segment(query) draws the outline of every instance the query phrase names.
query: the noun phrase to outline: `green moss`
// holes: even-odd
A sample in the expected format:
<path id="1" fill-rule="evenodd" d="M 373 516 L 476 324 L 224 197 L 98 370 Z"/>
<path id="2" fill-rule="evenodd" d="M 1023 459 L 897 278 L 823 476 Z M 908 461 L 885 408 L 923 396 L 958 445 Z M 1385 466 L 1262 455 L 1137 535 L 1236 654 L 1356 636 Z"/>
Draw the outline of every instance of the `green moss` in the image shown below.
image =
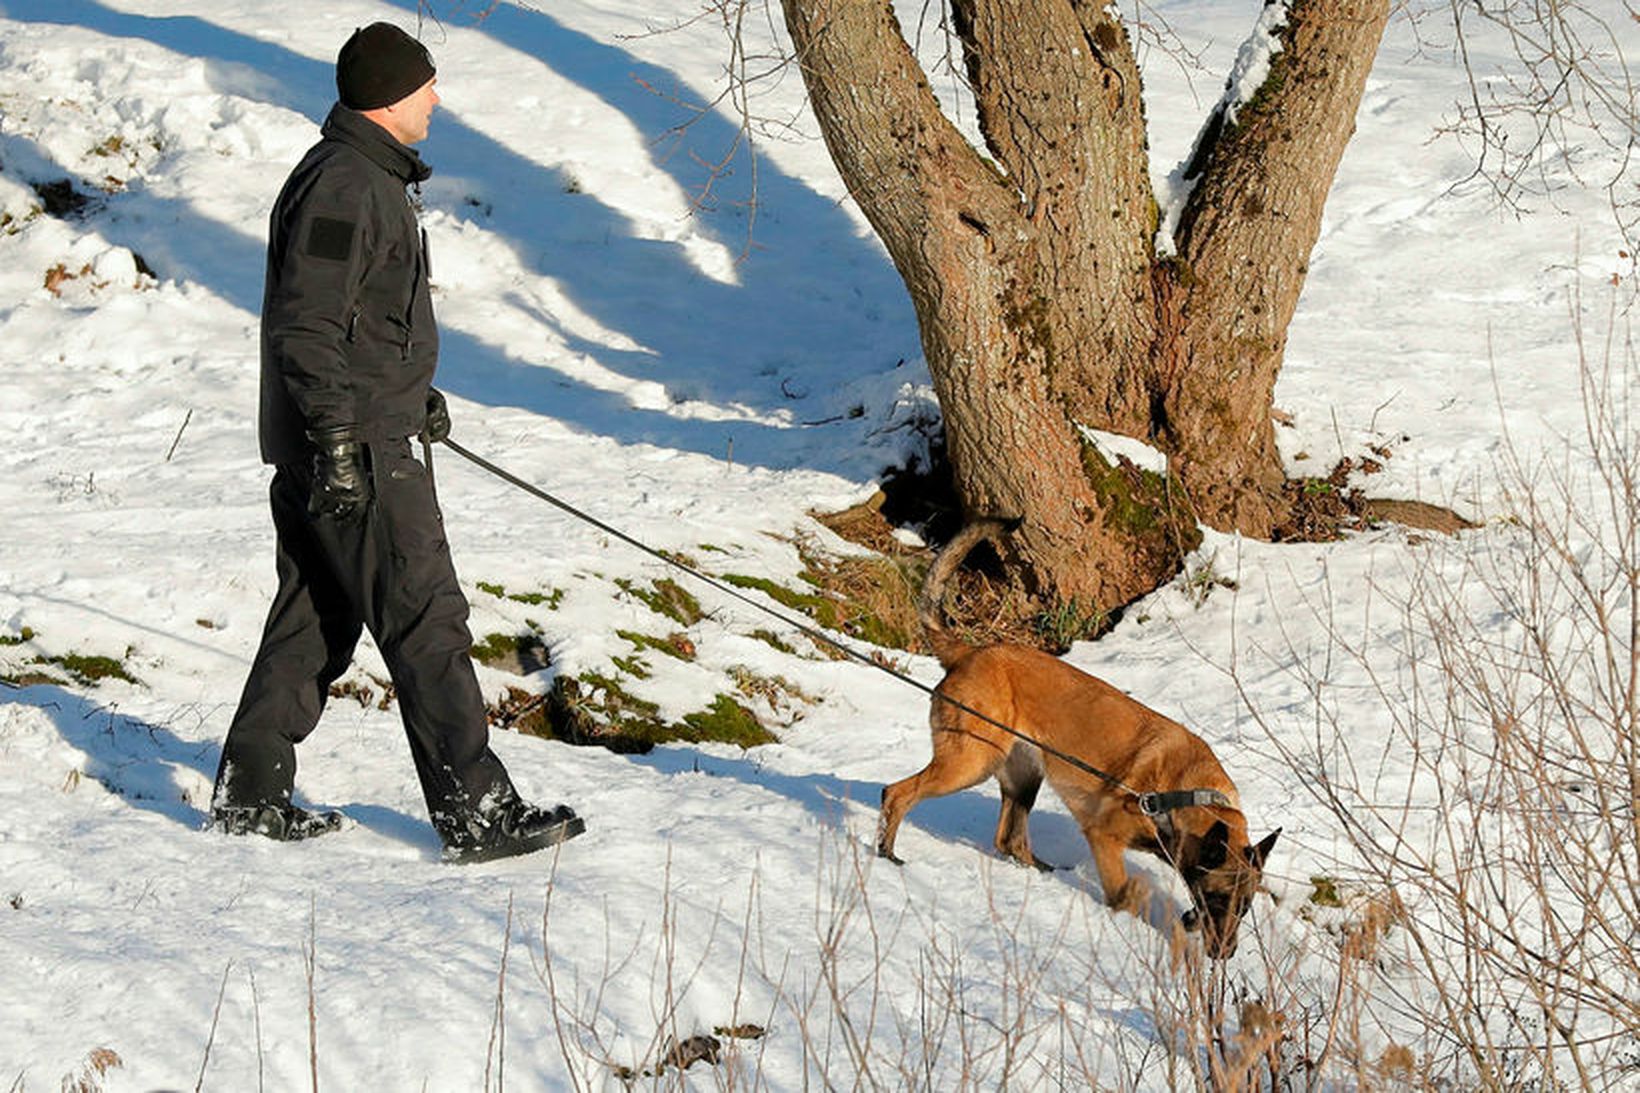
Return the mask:
<path id="1" fill-rule="evenodd" d="M 877 645 L 901 649 L 910 649 L 921 628 L 916 616 L 914 589 L 921 587 L 921 560 L 875 556 L 834 559 L 800 546 L 798 554 L 806 567 L 797 578 L 816 591 L 795 590 L 765 578 L 731 574 L 718 578 L 737 588 L 760 591 L 778 603 L 809 618 L 823 628 L 846 633 Z M 751 634 L 786 653 L 792 650 L 766 630 Z"/>
<path id="2" fill-rule="evenodd" d="M 633 656 L 629 657 L 612 657 L 612 663 L 623 672 L 639 680 L 646 680 L 652 677 L 652 673 L 647 662 L 640 657 Z"/>
<path id="3" fill-rule="evenodd" d="M 517 655 L 521 636 L 501 633 L 493 633 L 471 647 L 471 657 L 488 666 Z"/>
<path id="4" fill-rule="evenodd" d="M 1166 493 L 1166 481 L 1161 475 L 1126 464 L 1111 464 L 1092 442 L 1084 440 L 1081 446 L 1081 455 L 1084 472 L 1100 502 L 1100 509 L 1104 522 L 1109 526 L 1131 534 L 1142 535 L 1153 533 L 1158 527 L 1155 498 Z"/>
<path id="5" fill-rule="evenodd" d="M 577 677 L 559 677 L 538 709 L 508 722 L 516 731 L 580 745 L 602 746 L 621 753 L 644 752 L 660 743 L 681 741 L 691 743 L 720 742 L 747 748 L 776 741 L 751 712 L 727 695 L 718 695 L 708 709 L 687 715 L 681 722 L 666 723 L 659 715 L 659 705 L 632 694 L 619 681 L 602 672 L 588 671 Z"/>
<path id="6" fill-rule="evenodd" d="M 906 629 L 897 626 L 877 614 L 871 613 L 863 613 L 850 620 L 846 627 L 848 632 L 874 645 L 903 650 L 909 649 L 912 644 L 911 636 Z"/>
<path id="7" fill-rule="evenodd" d="M 1174 510 L 1173 499 L 1183 497 L 1182 489 L 1167 476 L 1139 468 L 1126 461 L 1112 465 L 1091 441 L 1084 440 L 1080 448 L 1083 467 L 1090 485 L 1099 499 L 1101 513 L 1106 526 L 1125 536 L 1153 540 L 1155 545 L 1182 555 L 1199 548 L 1202 538 L 1200 529 L 1188 513 Z"/>
<path id="8" fill-rule="evenodd" d="M 657 637 L 627 630 L 618 630 L 617 635 L 632 644 L 639 651 L 652 650 L 685 662 L 693 662 L 696 658 L 696 646 L 684 633 L 674 633 L 664 637 Z"/>
<path id="9" fill-rule="evenodd" d="M 796 649 L 781 639 L 771 631 L 766 629 L 759 629 L 752 632 L 749 637 L 763 642 L 781 653 L 788 655 L 796 655 Z"/>
<path id="10" fill-rule="evenodd" d="M 1041 364 L 1045 374 L 1051 377 L 1055 367 L 1055 353 L 1049 302 L 1045 296 L 1035 293 L 1022 302 L 1008 301 L 1004 303 L 1004 323 L 1010 329 L 1017 332 L 1025 344 L 1035 349 L 1040 356 Z"/>
<path id="11" fill-rule="evenodd" d="M 1275 99 L 1284 89 L 1291 69 L 1290 50 L 1283 50 L 1271 56 L 1266 77 L 1250 99 L 1238 109 L 1238 119 L 1259 114 L 1269 109 Z"/>
<path id="12" fill-rule="evenodd" d="M 36 633 L 31 627 L 23 626 L 18 635 L 10 635 L 0 634 L 0 647 L 9 646 L 17 646 L 34 640 Z"/>
<path id="13" fill-rule="evenodd" d="M 766 578 L 727 573 L 720 578 L 723 582 L 739 589 L 760 591 L 779 604 L 797 611 L 830 629 L 839 629 L 839 615 L 837 602 L 831 598 L 817 593 L 797 592 Z M 814 579 L 805 575 L 805 580 L 812 584 Z"/>
<path id="14" fill-rule="evenodd" d="M 36 656 L 31 663 L 59 667 L 68 673 L 74 682 L 87 686 L 94 686 L 106 679 L 116 679 L 139 686 L 141 682 L 128 673 L 121 659 L 98 655 L 66 654 L 59 656 Z M 27 679 L 33 682 L 61 682 L 48 676 L 37 673 L 26 673 L 18 679 Z"/>
<path id="15" fill-rule="evenodd" d="M 132 683 L 138 682 L 126 670 L 121 660 L 106 656 L 69 654 L 56 658 L 50 658 L 50 662 L 59 664 L 83 683 L 94 683 L 110 678 Z"/>
<path id="16" fill-rule="evenodd" d="M 551 653 L 542 636 L 539 627 L 531 623 L 529 629 L 519 632 L 490 634 L 471 648 L 470 655 L 476 660 L 489 667 L 518 675 L 530 675 L 548 668 L 552 664 Z"/>
<path id="17" fill-rule="evenodd" d="M 587 671 L 578 678 L 594 690 L 596 697 L 594 707 L 613 716 L 621 715 L 648 720 L 658 720 L 659 708 L 658 704 L 638 697 L 625 690 L 617 681 L 597 671 Z"/>
<path id="18" fill-rule="evenodd" d="M 1246 128 L 1249 122 L 1271 111 L 1293 72 L 1293 52 L 1290 39 L 1295 13 L 1290 12 L 1288 25 L 1278 32 L 1285 47 L 1271 55 L 1265 78 L 1249 99 L 1236 108 L 1234 122 L 1227 118 L 1218 140 L 1225 141 L 1233 138 Z"/>
<path id="19" fill-rule="evenodd" d="M 693 570 L 700 568 L 697 560 L 686 553 L 664 549 L 659 549 L 656 553 L 680 566 Z"/>
<path id="20" fill-rule="evenodd" d="M 478 580 L 475 587 L 489 595 L 532 606 L 545 606 L 550 610 L 557 610 L 563 598 L 563 589 L 552 589 L 546 592 L 508 593 L 503 585 Z"/>
<path id="21" fill-rule="evenodd" d="M 709 709 L 685 715 L 684 724 L 688 731 L 682 738 L 694 742 L 719 742 L 733 744 L 746 748 L 776 742 L 777 738 L 765 729 L 750 710 L 726 694 L 718 694 Z"/>
<path id="22" fill-rule="evenodd" d="M 629 580 L 619 579 L 615 582 L 622 590 L 654 611 L 687 627 L 705 617 L 698 599 L 670 578 L 653 580 L 650 588 L 644 588 Z"/>
<path id="23" fill-rule="evenodd" d="M 1187 555 L 1201 546 L 1203 532 L 1185 502 L 1182 487 L 1167 475 L 1141 469 L 1126 459 L 1107 460 L 1092 441 L 1084 439 L 1080 451 L 1084 473 L 1096 500 L 1097 518 L 1142 570 L 1167 576 L 1178 571 Z M 1119 605 L 1116 604 L 1051 603 L 1035 621 L 1038 634 L 1058 647 L 1068 647 L 1070 641 L 1095 636 L 1110 624 L 1104 613 Z"/>
<path id="24" fill-rule="evenodd" d="M 1338 908 L 1344 905 L 1335 879 L 1322 875 L 1311 876 L 1312 892 L 1308 899 L 1310 903 L 1318 906 Z"/>

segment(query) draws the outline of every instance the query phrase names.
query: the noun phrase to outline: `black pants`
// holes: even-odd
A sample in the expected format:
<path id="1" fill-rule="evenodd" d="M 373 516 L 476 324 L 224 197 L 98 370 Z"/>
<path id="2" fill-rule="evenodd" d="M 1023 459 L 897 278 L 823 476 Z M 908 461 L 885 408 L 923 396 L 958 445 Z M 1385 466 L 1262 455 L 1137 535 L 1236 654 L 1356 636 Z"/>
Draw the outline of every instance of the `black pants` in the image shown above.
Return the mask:
<path id="1" fill-rule="evenodd" d="M 277 541 L 278 589 L 238 708 L 225 741 L 213 802 L 220 807 L 290 803 L 296 767 L 295 748 L 316 726 L 333 682 L 348 668 L 362 628 L 367 626 L 389 669 L 432 822 L 446 844 L 459 840 L 480 811 L 515 794 L 500 760 L 489 749 L 485 710 L 471 660 L 467 602 L 459 588 L 427 470 L 411 456 L 408 440 L 369 445 L 374 497 L 362 515 L 346 520 L 307 514 L 312 472 L 298 464 L 278 466 L 270 490 Z"/>

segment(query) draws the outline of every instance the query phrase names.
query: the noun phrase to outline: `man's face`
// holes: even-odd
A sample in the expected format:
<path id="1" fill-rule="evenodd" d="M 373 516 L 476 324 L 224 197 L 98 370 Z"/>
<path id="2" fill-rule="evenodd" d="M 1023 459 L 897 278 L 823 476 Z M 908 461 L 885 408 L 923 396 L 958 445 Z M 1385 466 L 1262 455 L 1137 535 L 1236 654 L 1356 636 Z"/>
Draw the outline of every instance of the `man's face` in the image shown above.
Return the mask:
<path id="1" fill-rule="evenodd" d="M 399 101 L 383 109 L 386 126 L 397 140 L 407 146 L 423 140 L 428 136 L 433 109 L 441 102 L 435 87 L 438 78 L 434 77 L 418 89 Z"/>

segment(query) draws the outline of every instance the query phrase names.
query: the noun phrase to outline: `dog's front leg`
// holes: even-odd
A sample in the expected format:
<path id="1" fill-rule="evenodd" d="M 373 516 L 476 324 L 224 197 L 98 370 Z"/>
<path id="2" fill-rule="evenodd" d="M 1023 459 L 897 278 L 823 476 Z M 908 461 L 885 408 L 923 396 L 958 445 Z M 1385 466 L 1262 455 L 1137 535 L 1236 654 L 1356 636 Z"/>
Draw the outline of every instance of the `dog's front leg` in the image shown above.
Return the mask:
<path id="1" fill-rule="evenodd" d="M 1138 914 L 1147 896 L 1146 885 L 1128 875 L 1123 856 L 1126 842 L 1106 836 L 1085 833 L 1093 853 L 1094 862 L 1100 878 L 1107 905 L 1113 909 Z"/>

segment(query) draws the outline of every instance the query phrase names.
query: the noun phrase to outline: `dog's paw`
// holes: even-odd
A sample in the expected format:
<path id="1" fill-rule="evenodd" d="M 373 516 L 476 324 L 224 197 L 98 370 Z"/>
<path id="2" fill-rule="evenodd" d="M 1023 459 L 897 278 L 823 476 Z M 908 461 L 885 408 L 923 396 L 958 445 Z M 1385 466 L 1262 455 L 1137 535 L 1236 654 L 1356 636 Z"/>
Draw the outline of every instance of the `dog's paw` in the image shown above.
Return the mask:
<path id="1" fill-rule="evenodd" d="M 1130 878 L 1117 889 L 1115 893 L 1107 896 L 1107 904 L 1114 912 L 1127 913 L 1142 917 L 1150 901 L 1150 887 L 1136 878 Z"/>
<path id="2" fill-rule="evenodd" d="M 878 857 L 886 860 L 897 866 L 905 866 L 904 860 L 895 855 L 892 851 L 879 845 L 877 852 Z"/>

